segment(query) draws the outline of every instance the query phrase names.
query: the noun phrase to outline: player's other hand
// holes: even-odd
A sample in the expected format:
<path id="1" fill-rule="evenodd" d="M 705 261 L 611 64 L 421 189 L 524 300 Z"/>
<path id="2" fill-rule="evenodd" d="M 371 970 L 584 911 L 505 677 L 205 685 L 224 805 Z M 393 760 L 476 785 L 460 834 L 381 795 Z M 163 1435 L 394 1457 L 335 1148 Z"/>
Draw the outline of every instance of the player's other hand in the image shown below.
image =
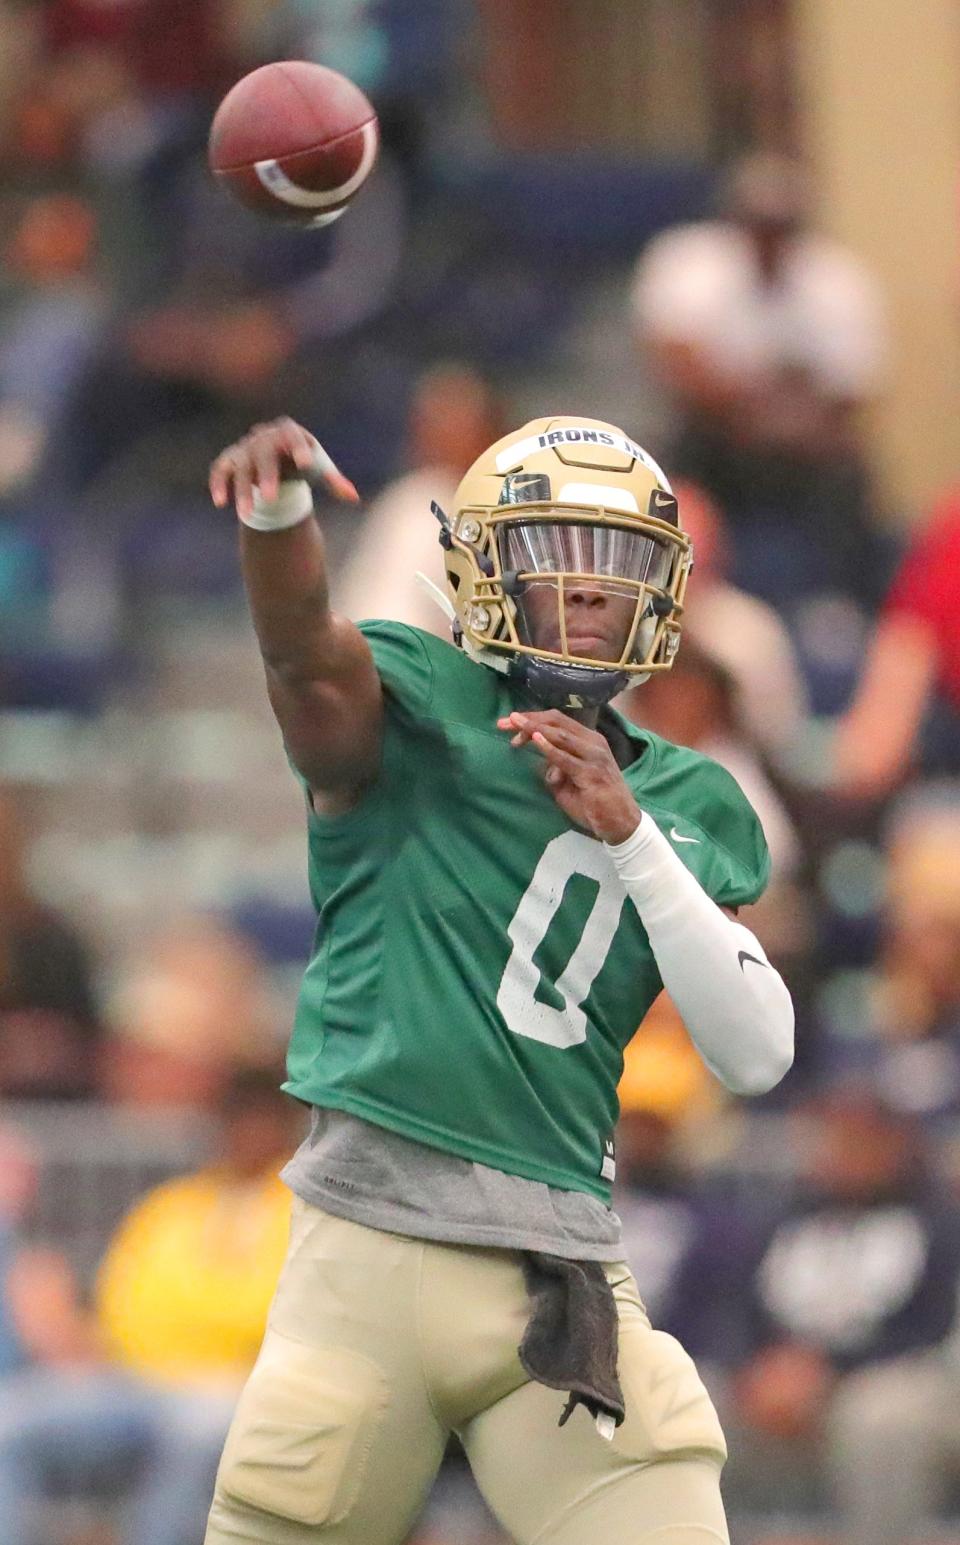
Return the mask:
<path id="1" fill-rule="evenodd" d="M 220 509 L 232 501 L 240 518 L 252 512 L 254 488 L 268 501 L 276 498 L 281 481 L 299 478 L 322 482 L 337 499 L 358 503 L 359 495 L 353 483 L 341 473 L 313 435 L 290 418 L 280 418 L 269 423 L 256 425 L 246 435 L 223 451 L 212 464 L 209 477 L 209 491 L 214 504 Z"/>
<path id="2" fill-rule="evenodd" d="M 615 845 L 624 842 L 636 831 L 641 819 L 641 812 L 623 777 L 605 738 L 597 731 L 586 727 L 559 710 L 517 711 L 498 721 L 498 728 L 512 733 L 511 744 L 515 746 L 531 744 L 546 760 L 546 783 L 557 804 L 569 818 L 601 840 Z"/>

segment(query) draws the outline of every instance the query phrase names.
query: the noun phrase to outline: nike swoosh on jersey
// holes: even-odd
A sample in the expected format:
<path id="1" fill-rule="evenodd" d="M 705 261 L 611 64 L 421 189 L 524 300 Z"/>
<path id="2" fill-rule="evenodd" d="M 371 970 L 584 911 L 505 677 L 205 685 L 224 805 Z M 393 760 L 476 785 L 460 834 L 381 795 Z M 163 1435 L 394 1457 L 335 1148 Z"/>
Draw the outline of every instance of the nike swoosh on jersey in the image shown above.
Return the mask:
<path id="1" fill-rule="evenodd" d="M 684 836 L 678 833 L 674 826 L 669 833 L 672 840 L 678 843 L 693 843 L 699 845 L 699 839 Z"/>
<path id="2" fill-rule="evenodd" d="M 768 962 L 758 958 L 742 950 L 738 952 L 738 962 L 743 970 L 745 961 L 749 961 L 757 964 L 761 966 L 768 966 Z"/>

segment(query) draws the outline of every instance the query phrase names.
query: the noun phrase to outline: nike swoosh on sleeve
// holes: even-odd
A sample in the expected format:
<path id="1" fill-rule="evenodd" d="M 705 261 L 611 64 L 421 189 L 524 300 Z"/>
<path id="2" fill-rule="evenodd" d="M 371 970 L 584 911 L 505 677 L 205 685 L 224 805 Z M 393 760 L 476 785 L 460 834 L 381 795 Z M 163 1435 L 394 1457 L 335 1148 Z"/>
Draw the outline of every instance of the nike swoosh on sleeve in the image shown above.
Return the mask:
<path id="1" fill-rule="evenodd" d="M 769 963 L 753 956 L 744 950 L 738 952 L 738 961 L 743 971 L 745 960 L 766 967 Z"/>
<path id="2" fill-rule="evenodd" d="M 684 836 L 677 832 L 675 825 L 670 832 L 670 836 L 673 841 L 679 843 L 691 843 L 699 845 L 699 839 Z"/>

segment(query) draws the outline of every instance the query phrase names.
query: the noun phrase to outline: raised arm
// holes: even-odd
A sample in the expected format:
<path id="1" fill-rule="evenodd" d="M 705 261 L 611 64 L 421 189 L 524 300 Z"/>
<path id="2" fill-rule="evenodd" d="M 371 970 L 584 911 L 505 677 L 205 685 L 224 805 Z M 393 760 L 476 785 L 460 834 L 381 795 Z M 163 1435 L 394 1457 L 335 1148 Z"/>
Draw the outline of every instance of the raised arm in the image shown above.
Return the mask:
<path id="1" fill-rule="evenodd" d="M 310 433 L 288 418 L 257 426 L 218 457 L 211 467 L 209 488 L 214 504 L 224 508 L 232 499 L 240 522 L 241 561 L 247 596 L 264 663 L 270 700 L 291 759 L 309 784 L 318 807 L 336 814 L 354 804 L 379 767 L 382 717 L 381 685 L 369 647 L 357 627 L 330 609 L 324 544 L 305 477 L 318 472 L 336 497 L 353 502 L 358 498 L 354 485 L 337 470 Z"/>

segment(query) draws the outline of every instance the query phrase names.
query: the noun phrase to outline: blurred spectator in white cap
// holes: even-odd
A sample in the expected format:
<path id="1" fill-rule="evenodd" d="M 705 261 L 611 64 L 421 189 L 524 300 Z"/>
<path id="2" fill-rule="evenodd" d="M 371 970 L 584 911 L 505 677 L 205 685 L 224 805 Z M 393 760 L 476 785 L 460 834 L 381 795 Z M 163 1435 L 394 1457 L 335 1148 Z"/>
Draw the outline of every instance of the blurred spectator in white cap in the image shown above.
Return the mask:
<path id="1" fill-rule="evenodd" d="M 814 452 L 818 442 L 825 449 L 851 430 L 854 410 L 879 390 L 887 350 L 881 299 L 872 276 L 852 253 L 810 229 L 810 191 L 803 167 L 783 157 L 760 152 L 733 168 L 726 188 L 726 217 L 669 230 L 651 241 L 639 264 L 634 289 L 634 307 L 640 334 L 685 415 L 704 420 L 748 444 L 798 440 Z"/>
<path id="2" fill-rule="evenodd" d="M 960 491 L 958 487 L 944 497 L 911 545 L 886 600 L 869 649 L 859 689 L 840 726 L 835 752 L 835 780 L 837 789 L 849 798 L 876 799 L 888 794 L 907 774 L 914 758 L 925 713 L 938 690 L 954 721 L 953 751 L 960 759 Z"/>
<path id="3" fill-rule="evenodd" d="M 816 530 L 828 565 L 819 578 L 845 577 L 854 588 L 863 577 L 864 559 L 852 566 L 848 558 L 866 529 L 867 490 L 860 449 L 859 411 L 881 388 L 888 347 L 883 309 L 875 278 L 852 252 L 811 229 L 811 195 L 805 170 L 795 160 L 757 152 L 736 165 L 727 179 L 722 217 L 668 230 L 652 240 L 639 261 L 633 291 L 633 309 L 639 340 L 655 371 L 674 399 L 679 421 L 674 467 L 708 486 L 732 521 L 781 520 Z"/>
<path id="4" fill-rule="evenodd" d="M 358 538 L 349 546 L 349 561 L 337 577 L 334 594 L 337 610 L 354 619 L 381 618 L 403 622 L 447 638 L 451 627 L 442 610 L 415 578 L 420 571 L 445 594 L 438 524 L 431 512 L 432 500 L 453 516 L 452 500 L 460 479 L 475 458 L 499 436 L 498 407 L 488 386 L 470 365 L 447 363 L 428 369 L 418 382 L 411 406 L 408 433 L 408 471 L 389 484 L 372 503 Z"/>
<path id="5" fill-rule="evenodd" d="M 697 484 L 679 478 L 672 483 L 678 500 L 681 526 L 693 540 L 694 565 L 685 599 L 684 636 L 701 644 L 728 671 L 736 686 L 737 704 L 744 726 L 757 745 L 775 762 L 797 742 L 808 711 L 806 688 L 789 632 L 777 612 L 766 603 L 731 584 L 727 578 L 729 543 L 723 517 L 715 501 Z"/>

